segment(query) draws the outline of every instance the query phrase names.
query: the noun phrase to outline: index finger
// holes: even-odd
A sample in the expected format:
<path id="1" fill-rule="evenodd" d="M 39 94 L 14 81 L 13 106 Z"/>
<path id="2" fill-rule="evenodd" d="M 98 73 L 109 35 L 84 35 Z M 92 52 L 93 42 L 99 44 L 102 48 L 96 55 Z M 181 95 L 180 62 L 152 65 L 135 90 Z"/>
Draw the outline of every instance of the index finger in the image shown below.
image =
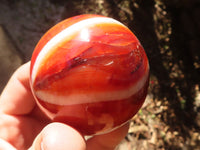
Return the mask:
<path id="1" fill-rule="evenodd" d="M 93 137 L 88 140 L 87 141 L 87 150 L 111 150 L 115 149 L 117 145 L 121 142 L 126 135 L 127 135 L 129 127 L 129 122 L 127 122 L 127 123 L 117 129 L 116 129 L 113 131 L 112 132 L 100 135 L 97 135 Z"/>
<path id="2" fill-rule="evenodd" d="M 8 82 L 1 95 L 0 100 L 0 111 L 8 114 L 17 115 L 27 114 L 31 112 L 33 109 L 35 105 L 35 101 L 30 88 L 29 82 L 30 62 L 28 62 L 17 69 Z"/>

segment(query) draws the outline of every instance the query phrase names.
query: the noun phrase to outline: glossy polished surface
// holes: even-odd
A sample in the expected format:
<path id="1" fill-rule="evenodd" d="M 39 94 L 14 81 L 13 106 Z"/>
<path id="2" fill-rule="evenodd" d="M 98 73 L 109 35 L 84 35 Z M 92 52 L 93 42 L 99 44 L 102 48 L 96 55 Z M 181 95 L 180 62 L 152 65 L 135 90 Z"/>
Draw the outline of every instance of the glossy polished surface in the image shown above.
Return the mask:
<path id="1" fill-rule="evenodd" d="M 38 104 L 45 114 L 53 120 L 66 123 L 74 127 L 85 135 L 100 134 L 110 131 L 126 122 L 134 116 L 142 105 L 145 99 L 147 93 L 149 74 L 149 67 L 148 60 L 143 48 L 138 40 L 135 36 L 129 29 L 119 22 L 111 18 L 95 15 L 80 15 L 63 21 L 52 28 L 43 36 L 37 45 L 32 56 L 31 63 L 31 76 L 30 81 L 32 89 Z"/>

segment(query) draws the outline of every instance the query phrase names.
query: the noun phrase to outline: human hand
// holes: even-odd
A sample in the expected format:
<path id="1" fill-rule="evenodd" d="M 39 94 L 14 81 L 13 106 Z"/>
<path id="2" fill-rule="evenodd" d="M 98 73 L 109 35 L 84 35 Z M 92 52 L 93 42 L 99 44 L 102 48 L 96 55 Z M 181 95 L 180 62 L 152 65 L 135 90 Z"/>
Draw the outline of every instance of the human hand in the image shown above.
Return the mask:
<path id="1" fill-rule="evenodd" d="M 112 132 L 102 135 L 98 135 L 93 137 L 86 141 L 82 135 L 77 131 L 71 127 L 61 123 L 52 123 L 40 110 L 36 104 L 30 88 L 29 81 L 29 77 L 30 61 L 20 67 L 13 75 L 9 81 L 1 95 L 0 100 L 0 150 L 25 150 L 29 148 L 31 150 L 52 150 L 67 150 L 65 149 L 74 150 L 113 150 L 125 136 L 127 133 L 129 125 L 127 124 Z"/>

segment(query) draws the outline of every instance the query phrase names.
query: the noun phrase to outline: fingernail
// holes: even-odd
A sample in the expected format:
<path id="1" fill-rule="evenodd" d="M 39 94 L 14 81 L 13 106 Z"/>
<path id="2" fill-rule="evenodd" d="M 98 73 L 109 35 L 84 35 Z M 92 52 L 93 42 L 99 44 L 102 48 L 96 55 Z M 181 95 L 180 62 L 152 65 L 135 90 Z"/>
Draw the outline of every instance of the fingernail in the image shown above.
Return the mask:
<path id="1" fill-rule="evenodd" d="M 40 145 L 40 150 L 45 150 L 43 140 Z"/>

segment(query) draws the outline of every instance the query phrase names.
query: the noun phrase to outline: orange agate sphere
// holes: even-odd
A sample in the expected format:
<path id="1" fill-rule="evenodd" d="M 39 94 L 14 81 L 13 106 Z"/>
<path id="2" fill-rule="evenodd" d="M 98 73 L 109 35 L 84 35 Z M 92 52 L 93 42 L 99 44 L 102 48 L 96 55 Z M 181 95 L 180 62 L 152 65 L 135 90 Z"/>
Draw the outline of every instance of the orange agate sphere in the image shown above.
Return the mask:
<path id="1" fill-rule="evenodd" d="M 84 135 L 102 134 L 110 131 L 120 126 L 128 121 L 135 115 L 142 105 L 146 97 L 149 79 L 149 66 L 147 57 L 143 48 L 134 34 L 123 24 L 111 18 L 97 15 L 80 15 L 65 20 L 56 25 L 47 32 L 41 39 L 34 50 L 31 61 L 30 81 L 32 90 L 37 103 L 43 112 L 53 121 L 65 123 L 77 129 Z"/>

